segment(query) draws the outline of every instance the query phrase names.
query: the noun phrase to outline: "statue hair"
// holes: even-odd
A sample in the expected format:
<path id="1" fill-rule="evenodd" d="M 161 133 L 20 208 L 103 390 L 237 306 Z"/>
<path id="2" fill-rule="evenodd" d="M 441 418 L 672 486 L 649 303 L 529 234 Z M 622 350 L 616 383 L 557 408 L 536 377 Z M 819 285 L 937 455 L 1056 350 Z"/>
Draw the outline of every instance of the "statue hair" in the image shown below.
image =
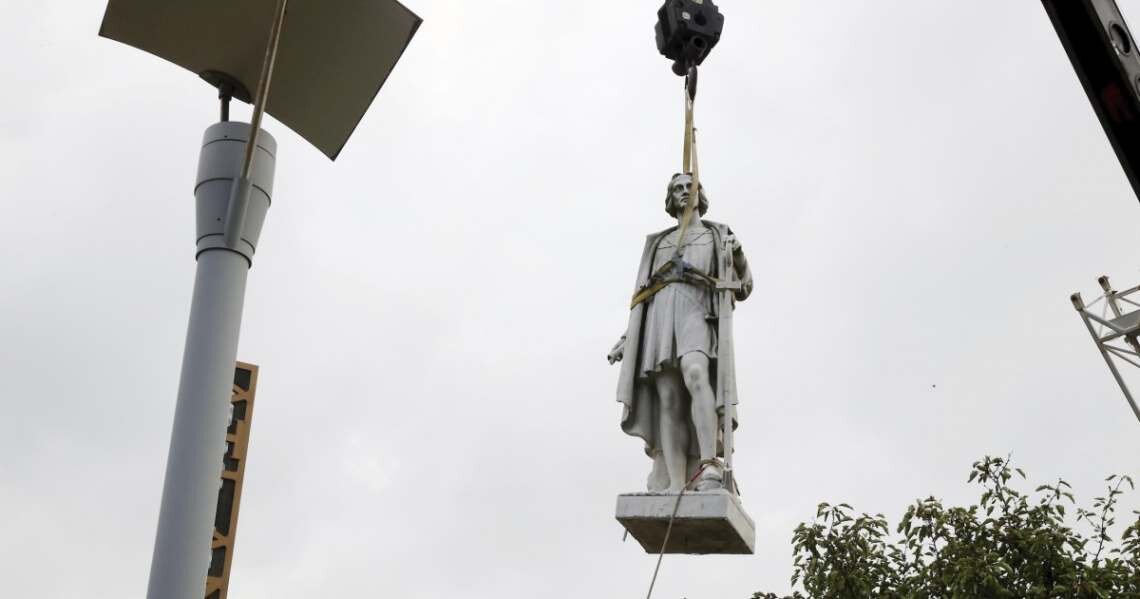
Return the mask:
<path id="1" fill-rule="evenodd" d="M 672 194 L 672 189 L 674 181 L 683 175 L 692 176 L 688 173 L 676 173 L 671 177 L 666 191 L 665 204 L 665 210 L 670 216 L 675 218 L 678 216 L 678 212 L 674 205 Z M 709 209 L 709 201 L 702 182 L 699 187 L 699 200 L 697 208 L 699 216 L 703 217 Z"/>

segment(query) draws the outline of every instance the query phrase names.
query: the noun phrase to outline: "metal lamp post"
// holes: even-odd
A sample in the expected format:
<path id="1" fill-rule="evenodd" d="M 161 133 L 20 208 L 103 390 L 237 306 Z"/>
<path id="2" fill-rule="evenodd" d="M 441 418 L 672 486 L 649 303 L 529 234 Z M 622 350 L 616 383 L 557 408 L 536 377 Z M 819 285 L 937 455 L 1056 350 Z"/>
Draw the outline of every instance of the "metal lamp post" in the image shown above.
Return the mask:
<path id="1" fill-rule="evenodd" d="M 218 88 L 222 104 L 222 121 L 207 128 L 202 145 L 196 187 L 197 270 L 147 595 L 148 599 L 200 599 L 204 593 L 216 505 L 247 276 L 271 200 L 277 142 L 259 126 L 267 111 L 334 160 L 338 155 L 417 30 L 422 20 L 394 0 L 110 0 L 99 34 L 146 51 L 187 68 Z M 251 124 L 228 121 L 230 98 L 254 103 Z"/>

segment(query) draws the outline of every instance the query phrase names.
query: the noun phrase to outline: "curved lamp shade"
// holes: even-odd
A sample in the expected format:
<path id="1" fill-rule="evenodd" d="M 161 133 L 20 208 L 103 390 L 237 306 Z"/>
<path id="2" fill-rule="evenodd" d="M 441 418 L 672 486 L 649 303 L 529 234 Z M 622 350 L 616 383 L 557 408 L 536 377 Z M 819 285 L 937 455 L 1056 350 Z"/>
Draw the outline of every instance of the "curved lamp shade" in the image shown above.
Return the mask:
<path id="1" fill-rule="evenodd" d="M 335 160 L 418 29 L 421 19 L 395 0 L 289 0 L 266 111 Z M 245 87 L 233 96 L 248 102 L 256 89 L 278 0 L 110 0 L 99 34 L 148 52 L 210 79 L 219 72 Z"/>

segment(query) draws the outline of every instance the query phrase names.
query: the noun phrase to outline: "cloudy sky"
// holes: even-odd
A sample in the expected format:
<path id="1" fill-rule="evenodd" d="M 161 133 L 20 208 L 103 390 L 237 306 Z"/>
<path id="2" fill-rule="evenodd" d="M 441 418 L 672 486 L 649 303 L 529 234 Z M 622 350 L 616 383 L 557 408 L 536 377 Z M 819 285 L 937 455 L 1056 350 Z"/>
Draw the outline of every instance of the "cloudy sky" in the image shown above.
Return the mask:
<path id="1" fill-rule="evenodd" d="M 239 358 L 262 366 L 231 597 L 246 599 L 291 597 L 512 598 L 642 597 L 654 564 L 612 518 L 616 494 L 641 489 L 649 466 L 638 441 L 619 432 L 615 369 L 603 357 L 622 330 L 643 235 L 670 224 L 661 206 L 663 185 L 680 164 L 681 86 L 653 45 L 654 2 L 408 0 L 426 23 L 336 164 L 270 118 L 266 125 L 280 143 L 276 193 L 251 277 Z M 1139 474 L 1140 430 L 1067 298 L 1075 290 L 1092 299 L 1100 273 L 1123 287 L 1140 283 L 1137 203 L 1038 1 L 723 2 L 726 34 L 703 71 L 698 121 L 711 218 L 734 226 L 757 275 L 757 291 L 736 313 L 741 401 L 738 460 L 746 507 L 758 525 L 755 557 L 666 557 L 656 597 L 726 599 L 789 588 L 791 530 L 826 499 L 893 517 L 918 495 L 965 503 L 977 495 L 964 481 L 974 458 L 1009 454 L 1038 481 L 1063 476 L 1090 499 L 1110 472 Z M 41 598 L 142 597 L 148 572 L 194 271 L 192 188 L 202 130 L 217 118 L 213 91 L 189 73 L 97 35 L 103 2 L 6 0 L 0 39 L 0 180 L 5 188 L 0 226 L 0 397 L 5 408 L 0 484 L 0 558 L 9 595 Z M 1140 19 L 1140 0 L 1124 0 L 1124 12 Z"/>

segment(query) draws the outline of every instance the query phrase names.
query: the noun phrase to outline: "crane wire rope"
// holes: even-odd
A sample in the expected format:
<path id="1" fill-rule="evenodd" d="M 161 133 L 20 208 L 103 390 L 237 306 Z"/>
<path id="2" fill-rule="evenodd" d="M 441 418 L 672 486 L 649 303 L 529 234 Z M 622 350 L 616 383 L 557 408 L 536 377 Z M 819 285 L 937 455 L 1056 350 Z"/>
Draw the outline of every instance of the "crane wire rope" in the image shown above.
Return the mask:
<path id="1" fill-rule="evenodd" d="M 677 241 L 675 245 L 674 258 L 683 253 L 685 236 L 693 218 L 693 213 L 700 202 L 700 177 L 696 143 L 696 130 L 694 124 L 694 108 L 696 92 L 697 70 L 696 66 L 690 66 L 684 91 L 685 101 L 685 121 L 682 174 L 691 174 L 691 190 L 679 224 Z M 700 476 L 709 465 L 719 465 L 719 461 L 714 458 L 702 462 L 690 479 L 679 491 L 670 516 L 662 544 L 645 599 L 651 599 L 682 499 L 685 493 Z M 658 282 L 635 295 L 631 308 L 644 301 L 669 283 Z M 672 259 L 666 265 L 672 264 Z"/>
<path id="2" fill-rule="evenodd" d="M 682 498 L 685 492 L 701 475 L 709 465 L 719 465 L 719 462 L 715 458 L 711 460 L 704 460 L 686 484 L 682 487 L 678 493 L 676 501 L 666 529 L 666 531 L 647 593 L 646 599 L 651 599 L 655 586 L 656 582 L 668 544 L 676 517 L 678 513 Z"/>

